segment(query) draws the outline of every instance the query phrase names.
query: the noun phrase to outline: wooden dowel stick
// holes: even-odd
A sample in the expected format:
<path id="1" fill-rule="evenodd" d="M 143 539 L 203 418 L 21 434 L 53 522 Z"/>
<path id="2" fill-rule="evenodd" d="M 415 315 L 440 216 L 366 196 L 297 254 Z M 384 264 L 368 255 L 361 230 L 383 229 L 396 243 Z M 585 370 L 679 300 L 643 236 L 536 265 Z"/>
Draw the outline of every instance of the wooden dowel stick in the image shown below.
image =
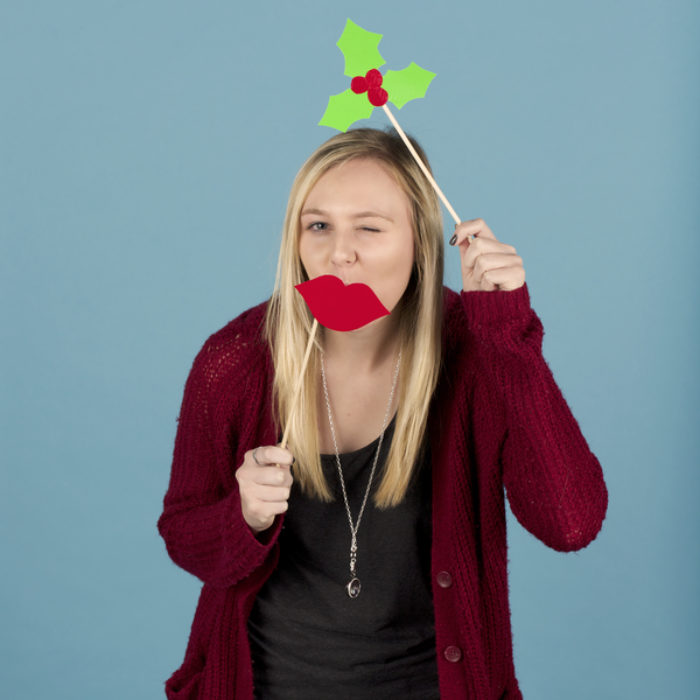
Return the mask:
<path id="1" fill-rule="evenodd" d="M 392 113 L 385 104 L 383 108 L 392 123 L 416 161 L 419 166 L 430 182 L 436 192 L 453 218 L 456 224 L 460 224 L 461 220 L 451 205 L 427 168 Z"/>
<path id="2" fill-rule="evenodd" d="M 286 449 L 287 440 L 291 422 L 291 418 L 296 408 L 303 380 L 311 349 L 318 325 L 318 320 L 314 317 L 314 322 L 309 337 L 301 370 L 298 377 L 291 407 L 290 414 L 281 443 L 281 448 Z"/>

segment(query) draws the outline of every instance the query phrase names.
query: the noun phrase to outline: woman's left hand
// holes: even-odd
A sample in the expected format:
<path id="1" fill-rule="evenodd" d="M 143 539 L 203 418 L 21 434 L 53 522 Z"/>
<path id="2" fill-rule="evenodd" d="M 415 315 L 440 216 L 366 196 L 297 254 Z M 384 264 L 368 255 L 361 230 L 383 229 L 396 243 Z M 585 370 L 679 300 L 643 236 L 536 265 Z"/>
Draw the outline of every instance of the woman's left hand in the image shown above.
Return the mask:
<path id="1" fill-rule="evenodd" d="M 510 291 L 523 286 L 526 278 L 522 260 L 513 246 L 498 241 L 483 219 L 479 218 L 473 220 L 462 222 L 455 227 L 455 244 L 459 246 L 461 261 L 461 268 L 464 291 L 492 291 L 497 290 Z M 477 237 L 470 240 L 472 235 Z"/>

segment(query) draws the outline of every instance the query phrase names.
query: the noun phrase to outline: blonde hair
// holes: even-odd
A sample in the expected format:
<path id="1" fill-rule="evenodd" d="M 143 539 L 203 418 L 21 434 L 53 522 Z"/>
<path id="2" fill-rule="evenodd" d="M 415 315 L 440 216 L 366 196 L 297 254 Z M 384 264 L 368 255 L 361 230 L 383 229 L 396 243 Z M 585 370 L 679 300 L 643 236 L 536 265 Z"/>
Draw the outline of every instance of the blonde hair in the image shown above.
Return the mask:
<path id="1" fill-rule="evenodd" d="M 296 409 L 291 416 L 293 395 L 314 318 L 294 285 L 308 280 L 299 255 L 300 213 L 308 194 L 322 175 L 332 168 L 353 159 L 368 158 L 378 160 L 395 179 L 410 200 L 414 235 L 415 262 L 407 289 L 393 313 L 398 313 L 398 341 L 402 354 L 401 369 L 397 386 L 398 406 L 393 437 L 374 502 L 379 509 L 398 505 L 404 498 L 416 465 L 423 458 L 426 442 L 429 405 L 438 381 L 442 352 L 441 343 L 444 254 L 442 217 L 438 200 L 430 184 L 399 137 L 395 134 L 363 127 L 338 134 L 321 145 L 307 160 L 296 175 L 290 192 L 283 229 L 274 290 L 268 304 L 264 320 L 264 336 L 269 345 L 275 370 L 272 413 L 278 435 L 290 420 L 288 447 L 295 457 L 294 476 L 305 494 L 328 502 L 334 499 L 322 470 L 318 435 L 319 415 L 317 401 L 320 378 L 320 357 L 322 350 L 317 337 L 311 350 Z M 420 146 L 411 138 L 412 143 L 428 168 L 428 163 Z"/>

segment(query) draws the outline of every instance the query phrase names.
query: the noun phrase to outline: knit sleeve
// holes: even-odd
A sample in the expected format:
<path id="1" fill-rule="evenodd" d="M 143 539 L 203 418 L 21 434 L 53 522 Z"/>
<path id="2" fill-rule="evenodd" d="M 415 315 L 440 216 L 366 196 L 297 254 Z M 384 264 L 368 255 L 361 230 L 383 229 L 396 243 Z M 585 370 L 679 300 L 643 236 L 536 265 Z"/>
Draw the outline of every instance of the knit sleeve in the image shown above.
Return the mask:
<path id="1" fill-rule="evenodd" d="M 479 403 L 486 406 L 500 400 L 501 408 L 493 414 L 505 416 L 505 430 L 501 454 L 503 481 L 512 512 L 525 529 L 556 551 L 572 551 L 584 548 L 598 535 L 607 511 L 608 495 L 601 467 L 588 445 L 542 354 L 543 325 L 530 305 L 529 290 L 526 284 L 515 290 L 486 292 L 460 292 L 471 339 L 475 345 L 478 366 L 476 389 Z"/>
<path id="2" fill-rule="evenodd" d="M 195 359 L 186 382 L 177 427 L 169 487 L 164 498 L 163 509 L 157 525 L 171 559 L 179 566 L 208 584 L 223 588 L 231 586 L 248 576 L 263 563 L 277 540 L 283 518 L 277 517 L 272 527 L 256 537 L 243 518 L 237 482 L 227 493 L 221 475 L 224 469 L 233 474 L 238 465 L 232 463 L 237 439 L 235 389 L 243 378 L 243 371 L 231 357 L 236 349 L 229 347 L 224 351 L 209 338 Z M 221 401 L 228 401 L 224 413 L 231 416 L 224 430 L 220 425 L 214 430 L 214 414 L 221 414 Z"/>

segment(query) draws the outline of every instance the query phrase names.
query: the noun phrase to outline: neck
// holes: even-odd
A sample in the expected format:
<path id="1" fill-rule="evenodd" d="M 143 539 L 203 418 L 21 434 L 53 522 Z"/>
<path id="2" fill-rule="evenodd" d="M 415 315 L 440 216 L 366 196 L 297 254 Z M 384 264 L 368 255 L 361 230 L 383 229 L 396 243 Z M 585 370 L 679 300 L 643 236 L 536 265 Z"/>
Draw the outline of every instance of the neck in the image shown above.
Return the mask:
<path id="1" fill-rule="evenodd" d="M 375 372 L 385 367 L 387 362 L 395 361 L 398 351 L 398 316 L 392 313 L 353 331 L 343 332 L 333 331 L 323 327 L 322 343 L 324 348 L 326 365 L 334 365 L 342 367 L 344 372 L 367 373 Z"/>

